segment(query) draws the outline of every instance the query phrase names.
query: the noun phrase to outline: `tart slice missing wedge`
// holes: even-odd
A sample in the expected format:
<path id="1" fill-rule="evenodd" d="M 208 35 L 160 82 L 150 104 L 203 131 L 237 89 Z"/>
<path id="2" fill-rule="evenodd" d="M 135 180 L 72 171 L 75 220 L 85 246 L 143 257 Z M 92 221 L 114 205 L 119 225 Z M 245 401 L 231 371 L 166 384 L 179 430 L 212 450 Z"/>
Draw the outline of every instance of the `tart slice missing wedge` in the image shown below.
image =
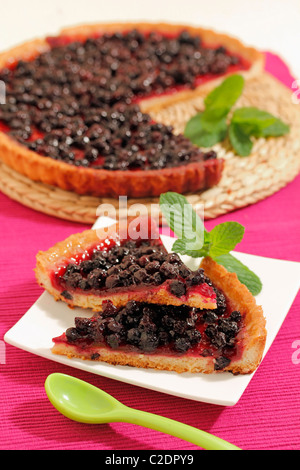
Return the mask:
<path id="1" fill-rule="evenodd" d="M 246 287 L 240 282 L 235 274 L 229 272 L 209 258 L 205 258 L 200 266 L 211 279 L 217 296 L 217 305 L 215 309 L 201 309 L 185 305 L 176 306 L 172 305 L 151 304 L 144 302 L 129 301 L 125 306 L 117 307 L 109 300 L 104 301 L 102 311 L 89 318 L 75 317 L 75 326 L 68 328 L 61 336 L 54 338 L 53 353 L 89 360 L 101 361 L 116 365 L 127 365 L 136 367 L 157 369 L 177 372 L 210 373 L 229 371 L 235 374 L 245 374 L 253 372 L 260 363 L 265 345 L 266 337 L 265 321 L 262 310 Z"/>
<path id="2" fill-rule="evenodd" d="M 159 232 L 153 220 L 147 218 L 147 222 L 142 222 L 143 229 L 132 226 L 133 222 L 116 224 L 107 229 L 89 230 L 73 235 L 44 252 L 39 252 L 37 256 L 36 275 L 39 284 L 54 296 L 58 300 L 62 300 L 72 307 L 77 306 L 95 311 L 101 310 L 102 302 L 110 299 L 117 308 L 126 305 L 129 301 L 134 300 L 139 302 L 178 306 L 185 305 L 202 309 L 215 309 L 217 304 L 217 296 L 214 288 L 202 269 L 192 271 L 185 265 L 177 254 L 167 252 L 159 236 Z"/>

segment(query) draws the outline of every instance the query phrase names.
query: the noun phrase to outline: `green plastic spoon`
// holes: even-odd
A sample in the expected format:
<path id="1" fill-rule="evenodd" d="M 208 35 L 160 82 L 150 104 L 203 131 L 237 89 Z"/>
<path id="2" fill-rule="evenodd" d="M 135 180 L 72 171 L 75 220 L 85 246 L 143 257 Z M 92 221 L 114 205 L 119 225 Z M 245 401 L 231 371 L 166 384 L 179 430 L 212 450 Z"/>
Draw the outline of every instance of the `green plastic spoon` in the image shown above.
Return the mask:
<path id="1" fill-rule="evenodd" d="M 124 405 L 110 395 L 96 387 L 86 382 L 68 375 L 57 373 L 53 373 L 48 376 L 45 382 L 45 389 L 48 397 L 53 406 L 61 413 L 68 418 L 78 422 L 96 424 L 115 422 L 125 422 L 134 424 L 175 436 L 184 440 L 195 444 L 207 450 L 242 450 L 237 447 L 219 438 L 208 433 L 171 419 L 128 407 Z"/>

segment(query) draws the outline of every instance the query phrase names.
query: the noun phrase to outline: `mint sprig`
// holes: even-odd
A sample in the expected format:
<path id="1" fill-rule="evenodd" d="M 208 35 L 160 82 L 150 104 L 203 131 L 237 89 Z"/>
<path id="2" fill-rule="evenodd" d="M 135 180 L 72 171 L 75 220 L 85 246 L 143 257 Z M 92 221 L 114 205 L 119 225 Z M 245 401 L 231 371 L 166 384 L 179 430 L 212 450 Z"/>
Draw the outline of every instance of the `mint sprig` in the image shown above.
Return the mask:
<path id="1" fill-rule="evenodd" d="M 242 263 L 231 253 L 239 242 L 242 240 L 245 230 L 244 226 L 236 222 L 227 222 L 216 225 L 210 232 L 205 229 L 204 223 L 184 196 L 178 194 L 173 192 L 169 192 L 160 195 L 160 208 L 169 226 L 178 237 L 172 247 L 172 251 L 182 255 L 186 255 L 196 258 L 209 256 L 217 262 L 222 265 L 230 272 L 235 272 L 239 280 L 248 287 L 249 291 L 255 296 L 262 290 L 262 284 L 258 276 Z"/>
<path id="2" fill-rule="evenodd" d="M 253 138 L 264 137 L 276 137 L 284 135 L 289 132 L 289 126 L 278 118 L 267 112 L 254 107 L 245 107 L 239 108 L 234 111 L 230 120 L 228 118 L 230 111 L 241 95 L 244 87 L 244 78 L 237 73 L 226 78 L 221 84 L 208 94 L 204 101 L 205 106 L 204 111 L 196 114 L 188 121 L 185 127 L 184 134 L 191 142 L 200 147 L 210 147 L 223 140 L 228 136 L 231 144 L 236 153 L 240 156 L 246 156 L 250 155 L 253 145 Z"/>

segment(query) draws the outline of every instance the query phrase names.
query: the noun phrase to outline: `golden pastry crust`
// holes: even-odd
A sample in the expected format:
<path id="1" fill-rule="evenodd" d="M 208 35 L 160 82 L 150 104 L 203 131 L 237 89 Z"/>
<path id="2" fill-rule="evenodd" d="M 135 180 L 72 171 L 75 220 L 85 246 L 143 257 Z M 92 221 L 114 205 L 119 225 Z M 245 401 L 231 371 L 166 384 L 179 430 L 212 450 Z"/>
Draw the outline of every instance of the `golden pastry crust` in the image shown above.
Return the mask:
<path id="1" fill-rule="evenodd" d="M 90 350 L 78 352 L 78 348 L 68 343 L 58 342 L 54 344 L 51 350 L 53 354 L 65 355 L 69 358 L 78 358 L 82 360 L 91 360 L 91 353 L 100 356 L 92 360 L 104 362 L 114 365 L 125 365 L 139 368 L 172 371 L 178 373 L 183 373 L 187 372 L 194 373 L 206 373 L 204 374 L 214 373 L 214 360 L 210 357 L 197 357 L 199 358 L 188 356 L 170 356 L 155 354 L 147 354 L 129 353 L 122 351 L 114 350 L 103 347 L 94 348 Z"/>
<path id="2" fill-rule="evenodd" d="M 200 265 L 213 282 L 215 286 L 222 290 L 229 300 L 232 309 L 240 311 L 243 315 L 244 327 L 238 336 L 238 340 L 242 342 L 243 348 L 242 356 L 235 360 L 222 370 L 214 370 L 215 359 L 211 357 L 197 357 L 186 355 L 177 356 L 157 354 L 143 354 L 120 351 L 102 347 L 94 347 L 85 351 L 79 350 L 74 345 L 60 341 L 54 343 L 52 353 L 88 360 L 92 359 L 105 362 L 115 365 L 127 365 L 142 368 L 153 368 L 159 370 L 173 371 L 179 373 L 185 372 L 210 374 L 228 371 L 235 375 L 242 374 L 248 374 L 254 372 L 260 363 L 265 346 L 266 338 L 265 318 L 261 307 L 257 305 L 255 299 L 246 287 L 238 279 L 236 274 L 230 273 L 222 266 L 218 264 L 210 258 L 205 258 Z"/>
<path id="3" fill-rule="evenodd" d="M 61 291 L 54 286 L 51 279 L 51 275 L 59 266 L 66 265 L 70 262 L 70 258 L 83 253 L 91 247 L 108 238 L 114 238 L 117 242 L 119 239 L 119 232 L 124 233 L 128 225 L 122 222 L 119 224 L 115 224 L 107 229 L 87 230 L 77 234 L 72 235 L 63 241 L 59 242 L 47 251 L 40 251 L 37 255 L 37 261 L 35 271 L 36 278 L 40 286 L 47 290 L 56 300 L 61 300 L 65 302 L 71 307 L 78 307 L 90 309 L 97 312 L 101 310 L 103 301 L 110 300 L 118 307 L 123 306 L 131 300 L 166 305 L 181 305 L 185 304 L 194 307 L 199 308 L 216 309 L 216 303 L 215 297 L 204 296 L 200 292 L 194 291 L 190 292 L 187 299 L 184 297 L 179 298 L 169 293 L 168 280 L 159 286 L 151 286 L 151 289 L 145 286 L 130 289 L 130 288 L 110 290 L 106 292 L 94 293 L 72 292 L 72 299 L 64 298 Z"/>
<path id="4" fill-rule="evenodd" d="M 28 61 L 32 60 L 38 55 L 49 50 L 50 48 L 48 43 L 45 39 L 39 38 L 29 41 L 25 42 L 5 51 L 0 54 L 0 68 L 9 67 L 13 67 L 19 60 Z"/>
<path id="5" fill-rule="evenodd" d="M 0 131 L 0 158 L 5 164 L 34 181 L 38 181 L 80 194 L 87 194 L 100 197 L 117 197 L 123 195 L 130 197 L 154 197 L 168 191 L 183 193 L 204 190 L 215 185 L 220 181 L 224 164 L 222 159 L 189 164 L 177 167 L 146 171 L 113 171 L 73 166 L 64 162 L 54 160 L 49 157 L 43 157 L 21 145 Z M 184 29 L 193 34 L 201 35 L 205 43 L 214 46 L 222 44 L 232 52 L 240 55 L 250 63 L 250 69 L 241 72 L 246 78 L 257 74 L 263 69 L 264 63 L 263 55 L 253 48 L 244 46 L 240 41 L 227 35 L 217 33 L 211 30 L 190 26 L 161 23 L 110 23 L 104 24 L 82 25 L 64 29 L 60 32 L 60 36 L 66 36 L 81 40 L 98 33 L 124 31 L 135 28 L 143 32 L 150 31 L 156 31 L 168 33 L 178 33 Z M 39 54 L 50 49 L 50 45 L 45 38 L 27 42 L 0 54 L 0 68 L 7 66 L 12 66 L 19 60 L 30 60 Z M 142 100 L 140 104 L 141 110 L 149 113 L 180 100 L 185 100 L 204 90 L 208 90 L 216 86 L 226 75 L 222 76 L 192 90 L 181 91 L 175 94 Z"/>

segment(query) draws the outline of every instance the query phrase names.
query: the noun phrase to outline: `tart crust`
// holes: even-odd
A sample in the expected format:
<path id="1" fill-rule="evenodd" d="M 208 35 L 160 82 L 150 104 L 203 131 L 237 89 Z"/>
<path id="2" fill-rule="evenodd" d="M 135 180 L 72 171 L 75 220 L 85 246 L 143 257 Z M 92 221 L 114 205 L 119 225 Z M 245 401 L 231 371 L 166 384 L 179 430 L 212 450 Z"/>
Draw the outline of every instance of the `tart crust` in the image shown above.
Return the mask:
<path id="1" fill-rule="evenodd" d="M 0 131 L 0 159 L 10 167 L 34 181 L 38 181 L 80 194 L 86 194 L 102 197 L 117 197 L 123 195 L 130 197 L 153 197 L 167 191 L 174 191 L 180 193 L 192 192 L 206 189 L 215 185 L 220 181 L 224 164 L 223 160 L 219 159 L 158 170 L 142 171 L 115 171 L 78 167 L 47 157 L 43 157 L 21 145 L 4 133 Z M 82 25 L 64 29 L 60 32 L 60 36 L 65 36 L 77 40 L 81 40 L 98 33 L 125 31 L 135 28 L 143 32 L 152 31 L 157 31 L 171 34 L 186 30 L 193 34 L 200 35 L 205 43 L 211 46 L 223 45 L 228 48 L 230 52 L 238 54 L 249 62 L 250 66 L 248 70 L 239 72 L 248 78 L 258 74 L 262 71 L 264 64 L 263 54 L 253 48 L 244 46 L 238 39 L 206 29 L 190 26 L 161 23 L 108 23 L 105 24 Z M 142 112 L 150 112 L 178 101 L 186 100 L 199 93 L 215 87 L 227 74 L 199 86 L 194 90 L 187 90 L 164 96 L 144 99 L 139 102 Z M 21 59 L 26 61 L 31 60 L 37 55 L 51 48 L 46 38 L 27 42 L 0 54 L 0 68 L 7 66 L 12 66 Z"/>
<path id="2" fill-rule="evenodd" d="M 165 305 L 187 305 L 198 308 L 216 309 L 216 298 L 214 293 L 210 296 L 197 291 L 197 289 L 191 290 L 188 297 L 184 296 L 179 298 L 169 292 L 168 285 L 168 280 L 158 286 L 151 286 L 145 285 L 135 288 L 123 288 L 105 291 L 98 295 L 93 293 L 71 292 L 72 298 L 67 298 L 62 295 L 63 289 L 61 291 L 53 285 L 52 279 L 52 275 L 59 266 L 67 265 L 72 257 L 82 254 L 86 250 L 98 244 L 103 243 L 108 239 L 120 240 L 119 234 L 124 232 L 129 226 L 127 223 L 121 222 L 104 229 L 94 229 L 83 231 L 82 233 L 74 234 L 63 241 L 59 242 L 47 251 L 40 251 L 37 255 L 37 261 L 35 271 L 36 278 L 40 286 L 46 290 L 57 300 L 61 300 L 65 302 L 71 307 L 79 307 L 91 309 L 94 311 L 101 311 L 102 302 L 106 300 L 110 300 L 118 307 L 123 306 L 131 300 L 147 303 L 153 303 Z M 158 231 L 155 236 L 156 225 L 151 220 L 152 225 L 151 231 L 152 237 L 159 238 Z M 209 291 L 213 289 L 208 288 Z"/>
<path id="3" fill-rule="evenodd" d="M 244 348 L 242 357 L 238 360 L 231 363 L 228 368 L 233 374 L 243 374 L 253 372 L 258 366 L 261 361 L 266 341 L 267 334 L 266 327 L 266 321 L 264 316 L 262 307 L 257 304 L 254 297 L 245 285 L 241 283 L 235 273 L 230 273 L 222 266 L 217 263 L 209 257 L 203 259 L 200 265 L 216 287 L 222 290 L 225 295 L 229 300 L 232 310 L 237 310 L 244 314 L 244 328 L 242 332 L 243 338 Z"/>
<path id="4" fill-rule="evenodd" d="M 242 342 L 243 348 L 242 356 L 236 360 L 232 360 L 228 366 L 221 370 L 214 370 L 215 359 L 211 357 L 196 357 L 185 354 L 178 356 L 168 356 L 159 354 L 133 353 L 109 349 L 108 347 L 94 347 L 90 350 L 79 352 L 76 346 L 62 341 L 56 341 L 52 349 L 53 354 L 65 355 L 70 358 L 75 357 L 85 360 L 90 359 L 106 362 L 115 365 L 127 365 L 142 368 L 153 368 L 159 370 L 173 371 L 179 373 L 185 372 L 210 374 L 228 371 L 235 375 L 242 374 L 248 374 L 254 372 L 260 363 L 265 346 L 266 338 L 265 318 L 261 307 L 257 305 L 255 299 L 245 285 L 241 284 L 236 275 L 229 272 L 210 258 L 206 258 L 202 261 L 201 266 L 212 281 L 228 297 L 232 310 L 239 310 L 243 316 L 244 327 L 238 335 L 238 340 Z"/>

